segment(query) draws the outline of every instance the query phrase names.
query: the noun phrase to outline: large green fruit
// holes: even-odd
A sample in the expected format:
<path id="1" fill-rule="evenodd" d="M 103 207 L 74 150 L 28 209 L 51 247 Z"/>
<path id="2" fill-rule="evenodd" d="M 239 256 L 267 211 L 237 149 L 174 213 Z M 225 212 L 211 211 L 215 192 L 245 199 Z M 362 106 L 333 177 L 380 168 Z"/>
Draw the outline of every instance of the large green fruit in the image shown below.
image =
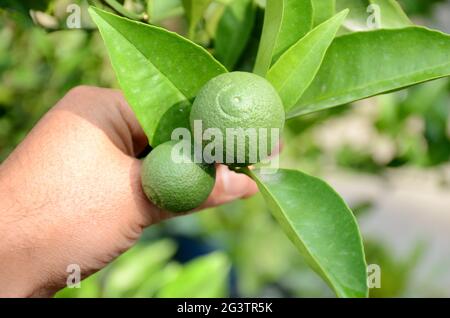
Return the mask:
<path id="1" fill-rule="evenodd" d="M 188 141 L 169 141 L 158 146 L 147 156 L 143 162 L 141 173 L 141 181 L 143 189 L 148 198 L 157 206 L 168 211 L 175 212 L 184 212 L 196 208 L 204 202 L 212 191 L 215 181 L 215 169 L 214 165 L 199 164 L 194 162 L 191 152 L 176 151 Z"/>
<path id="2" fill-rule="evenodd" d="M 256 163 L 265 158 L 277 144 L 278 140 L 272 142 L 271 136 L 280 136 L 285 120 L 285 114 L 281 99 L 272 85 L 265 79 L 255 74 L 243 72 L 232 72 L 220 75 L 210 80 L 199 92 L 193 104 L 190 116 L 191 130 L 195 133 L 201 120 L 202 131 L 213 128 L 221 132 L 223 140 L 221 147 L 223 154 L 221 163 L 225 163 L 231 166 L 245 166 Z M 234 132 L 241 133 L 240 138 L 226 133 L 231 132 L 235 128 Z M 266 143 L 266 149 L 261 146 L 260 141 Z M 277 134 L 273 133 L 273 129 L 277 130 Z M 208 143 L 203 140 L 203 145 Z M 201 143 L 196 139 L 197 144 Z"/>

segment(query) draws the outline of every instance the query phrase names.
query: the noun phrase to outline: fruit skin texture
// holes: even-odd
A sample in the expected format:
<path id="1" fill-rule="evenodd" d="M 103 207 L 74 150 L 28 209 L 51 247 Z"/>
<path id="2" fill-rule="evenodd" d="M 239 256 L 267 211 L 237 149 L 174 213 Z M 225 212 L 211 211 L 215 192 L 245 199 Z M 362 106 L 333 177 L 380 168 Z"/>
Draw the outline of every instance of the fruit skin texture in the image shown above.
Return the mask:
<path id="1" fill-rule="evenodd" d="M 232 72 L 219 75 L 205 84 L 199 92 L 192 106 L 190 117 L 191 130 L 194 131 L 194 120 L 202 120 L 202 127 L 203 131 L 209 128 L 217 128 L 221 131 L 223 138 L 223 157 L 225 162 L 227 154 L 233 158 L 234 163 L 222 162 L 232 166 L 245 166 L 259 162 L 266 157 L 265 153 L 259 154 L 255 160 L 249 156 L 249 141 L 235 142 L 235 148 L 227 147 L 226 138 L 226 128 L 241 128 L 245 129 L 252 128 L 267 128 L 267 147 L 272 149 L 267 149 L 267 156 L 276 145 L 271 143 L 270 128 L 278 128 L 281 135 L 285 120 L 284 108 L 280 97 L 272 85 L 264 78 L 254 74 L 245 72 Z M 245 150 L 245 161 L 239 163 L 235 153 L 238 146 Z M 257 135 L 259 139 L 259 130 Z"/>
<path id="2" fill-rule="evenodd" d="M 160 208 L 172 212 L 185 212 L 198 207 L 205 201 L 213 189 L 215 181 L 215 165 L 200 164 L 193 162 L 192 155 L 182 153 L 183 162 L 175 162 L 172 158 L 172 148 L 179 142 L 186 142 L 184 141 L 168 141 L 158 146 L 144 159 L 141 171 L 141 181 L 143 189 L 148 199 Z"/>

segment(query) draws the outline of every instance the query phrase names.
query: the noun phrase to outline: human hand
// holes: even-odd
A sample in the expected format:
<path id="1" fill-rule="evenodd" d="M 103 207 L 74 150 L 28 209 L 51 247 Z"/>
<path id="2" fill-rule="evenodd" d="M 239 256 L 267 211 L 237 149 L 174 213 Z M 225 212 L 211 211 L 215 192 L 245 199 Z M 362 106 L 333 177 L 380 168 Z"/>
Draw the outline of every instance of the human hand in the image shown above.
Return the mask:
<path id="1" fill-rule="evenodd" d="M 98 271 L 130 247 L 137 241 L 145 227 L 159 222 L 174 215 L 157 208 L 147 200 L 140 186 L 140 160 L 135 158 L 147 146 L 147 139 L 128 105 L 119 91 L 92 87 L 77 87 L 69 92 L 61 101 L 44 116 L 25 139 L 0 167 L 0 260 L 0 296 L 50 296 L 65 285 L 67 276 L 66 269 L 69 264 L 79 264 L 83 277 Z M 257 191 L 256 185 L 246 175 L 234 173 L 224 166 L 218 166 L 215 188 L 202 208 L 217 206 L 236 199 L 248 197 Z"/>

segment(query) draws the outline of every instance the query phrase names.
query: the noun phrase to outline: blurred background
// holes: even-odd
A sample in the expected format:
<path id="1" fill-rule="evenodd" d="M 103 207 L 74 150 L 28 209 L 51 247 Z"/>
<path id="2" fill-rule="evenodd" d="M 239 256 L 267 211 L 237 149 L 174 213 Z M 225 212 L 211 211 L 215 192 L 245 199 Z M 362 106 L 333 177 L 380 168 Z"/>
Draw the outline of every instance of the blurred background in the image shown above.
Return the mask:
<path id="1" fill-rule="evenodd" d="M 371 290 L 371 297 L 450 297 L 450 80 L 442 79 L 394 93 L 380 96 L 289 121 L 284 134 L 284 150 L 281 156 L 281 167 L 298 169 L 324 178 L 347 200 L 357 216 L 363 232 L 368 263 L 381 265 L 381 288 Z M 79 289 L 64 289 L 56 297 L 333 297 L 333 293 L 307 266 L 271 216 L 261 196 L 162 223 L 147 229 L 138 245 L 120 257 L 107 268 L 83 281 Z M 0 1 L 0 163 L 4 160 L 45 112 L 71 88 L 81 84 L 118 88 L 105 48 L 86 11 L 87 2 L 59 0 L 39 1 Z M 230 69 L 250 70 L 253 63 L 263 19 L 263 10 L 259 7 L 239 20 L 233 15 L 240 10 L 233 6 L 233 0 L 213 0 L 196 29 L 188 31 L 181 0 L 136 0 L 118 2 L 126 12 L 139 12 L 139 19 L 163 26 L 187 36 L 208 48 Z M 402 6 L 415 23 L 450 33 L 450 1 L 402 0 Z M 81 5 L 81 29 L 67 29 L 68 6 L 73 3 Z M 228 47 L 230 27 L 238 27 L 243 33 L 234 57 Z M 102 1 L 90 1 L 102 6 Z"/>

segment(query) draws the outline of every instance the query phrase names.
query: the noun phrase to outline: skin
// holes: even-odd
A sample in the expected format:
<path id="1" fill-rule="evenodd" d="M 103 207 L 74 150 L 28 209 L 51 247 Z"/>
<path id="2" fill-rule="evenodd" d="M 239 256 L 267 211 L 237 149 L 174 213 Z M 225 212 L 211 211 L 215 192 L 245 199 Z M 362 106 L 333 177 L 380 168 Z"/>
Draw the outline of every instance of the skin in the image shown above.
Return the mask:
<path id="1" fill-rule="evenodd" d="M 82 86 L 73 89 L 48 112 L 0 167 L 0 297 L 48 297 L 65 286 L 68 273 L 66 269 L 69 264 L 78 264 L 81 268 L 83 278 L 101 269 L 132 246 L 139 238 L 144 228 L 174 216 L 155 207 L 144 195 L 140 183 L 140 161 L 135 157 L 147 146 L 147 139 L 120 91 Z M 241 198 L 249 197 L 257 191 L 256 185 L 247 176 L 229 171 L 225 166 L 218 166 L 216 183 L 213 192 L 201 208 L 213 207 Z"/>

